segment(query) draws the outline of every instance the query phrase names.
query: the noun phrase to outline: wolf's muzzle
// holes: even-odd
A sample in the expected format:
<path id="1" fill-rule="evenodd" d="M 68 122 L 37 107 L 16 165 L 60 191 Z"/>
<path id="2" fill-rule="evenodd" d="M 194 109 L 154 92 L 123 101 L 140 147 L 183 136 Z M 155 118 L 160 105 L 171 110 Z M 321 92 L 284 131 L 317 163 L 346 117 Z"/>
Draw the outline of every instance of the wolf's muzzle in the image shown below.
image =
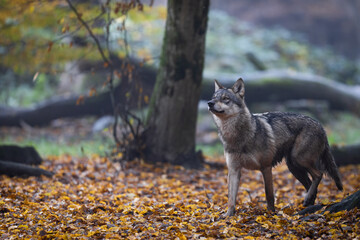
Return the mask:
<path id="1" fill-rule="evenodd" d="M 208 106 L 210 109 L 214 107 L 215 103 L 215 102 L 211 100 L 212 101 L 209 101 L 207 102 Z"/>
<path id="2" fill-rule="evenodd" d="M 215 104 L 216 103 L 212 100 L 210 101 L 208 101 L 208 110 L 215 114 L 223 113 L 225 111 L 219 111 L 214 108 Z"/>

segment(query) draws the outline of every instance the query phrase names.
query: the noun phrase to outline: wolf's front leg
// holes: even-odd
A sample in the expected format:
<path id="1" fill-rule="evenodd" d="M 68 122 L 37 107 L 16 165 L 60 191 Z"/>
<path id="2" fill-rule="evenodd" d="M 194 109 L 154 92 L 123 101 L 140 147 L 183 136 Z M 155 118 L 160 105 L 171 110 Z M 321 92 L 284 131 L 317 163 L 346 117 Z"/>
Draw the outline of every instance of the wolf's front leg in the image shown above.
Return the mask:
<path id="1" fill-rule="evenodd" d="M 273 212 L 275 211 L 274 202 L 274 192 L 273 188 L 272 171 L 272 167 L 270 166 L 266 168 L 261 170 L 263 177 L 265 186 L 265 190 L 267 205 L 268 210 L 272 211 Z"/>
<path id="2" fill-rule="evenodd" d="M 241 168 L 237 168 L 235 169 L 230 166 L 229 165 L 228 174 L 228 210 L 224 217 L 231 216 L 233 216 L 235 212 L 235 207 L 237 194 L 239 186 L 241 175 Z"/>

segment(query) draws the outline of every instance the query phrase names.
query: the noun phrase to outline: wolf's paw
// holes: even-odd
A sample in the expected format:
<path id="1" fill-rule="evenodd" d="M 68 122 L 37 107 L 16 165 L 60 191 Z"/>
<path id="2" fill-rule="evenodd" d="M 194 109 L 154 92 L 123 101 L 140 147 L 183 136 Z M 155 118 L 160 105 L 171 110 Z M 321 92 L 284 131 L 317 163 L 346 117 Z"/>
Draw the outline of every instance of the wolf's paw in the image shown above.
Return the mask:
<path id="1" fill-rule="evenodd" d="M 221 218 L 231 217 L 229 216 L 234 216 L 235 212 L 235 208 L 229 208 L 227 212 L 221 216 L 223 217 Z"/>
<path id="2" fill-rule="evenodd" d="M 305 207 L 309 206 L 314 205 L 316 196 L 314 197 L 306 197 L 304 201 L 303 206 Z"/>

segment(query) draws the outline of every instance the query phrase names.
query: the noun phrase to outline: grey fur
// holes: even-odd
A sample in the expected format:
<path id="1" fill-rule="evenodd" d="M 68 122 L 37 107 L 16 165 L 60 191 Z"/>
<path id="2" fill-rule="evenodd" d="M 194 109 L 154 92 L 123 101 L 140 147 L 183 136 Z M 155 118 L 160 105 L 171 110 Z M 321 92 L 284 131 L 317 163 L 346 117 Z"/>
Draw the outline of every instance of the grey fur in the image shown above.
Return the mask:
<path id="1" fill-rule="evenodd" d="M 334 180 L 338 189 L 342 191 L 342 185 L 337 167 L 331 154 L 325 131 L 319 122 L 309 117 L 293 113 L 274 112 L 258 114 L 251 114 L 244 101 L 245 89 L 243 80 L 239 78 L 230 90 L 225 88 L 215 80 L 215 92 L 212 98 L 208 103 L 209 109 L 219 130 L 219 136 L 224 146 L 224 152 L 228 168 L 228 210 L 225 216 L 230 216 L 234 214 L 235 210 L 236 197 L 240 180 L 242 168 L 261 171 L 264 179 L 267 204 L 270 211 L 275 211 L 272 177 L 272 167 L 281 162 L 285 157 L 288 168 L 292 173 L 304 186 L 307 192 L 304 202 L 305 206 L 314 204 L 316 198 L 318 185 L 324 173 L 328 173 Z M 308 174 L 312 177 L 311 181 Z"/>

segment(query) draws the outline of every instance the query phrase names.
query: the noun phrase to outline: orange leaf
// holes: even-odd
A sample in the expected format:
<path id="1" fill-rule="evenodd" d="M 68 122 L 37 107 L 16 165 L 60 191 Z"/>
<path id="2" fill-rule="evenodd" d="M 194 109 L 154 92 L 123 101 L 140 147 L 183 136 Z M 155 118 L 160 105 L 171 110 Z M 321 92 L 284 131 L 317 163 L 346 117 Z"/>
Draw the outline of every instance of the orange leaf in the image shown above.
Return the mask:
<path id="1" fill-rule="evenodd" d="M 95 88 L 94 87 L 90 89 L 89 94 L 90 97 L 96 95 L 97 92 Z"/>
<path id="2" fill-rule="evenodd" d="M 47 51 L 50 52 L 52 48 L 53 44 L 53 43 L 51 40 L 48 44 L 48 48 Z"/>
<path id="3" fill-rule="evenodd" d="M 80 95 L 77 100 L 76 103 L 76 105 L 79 105 L 84 103 L 84 99 L 85 100 L 83 95 Z"/>

